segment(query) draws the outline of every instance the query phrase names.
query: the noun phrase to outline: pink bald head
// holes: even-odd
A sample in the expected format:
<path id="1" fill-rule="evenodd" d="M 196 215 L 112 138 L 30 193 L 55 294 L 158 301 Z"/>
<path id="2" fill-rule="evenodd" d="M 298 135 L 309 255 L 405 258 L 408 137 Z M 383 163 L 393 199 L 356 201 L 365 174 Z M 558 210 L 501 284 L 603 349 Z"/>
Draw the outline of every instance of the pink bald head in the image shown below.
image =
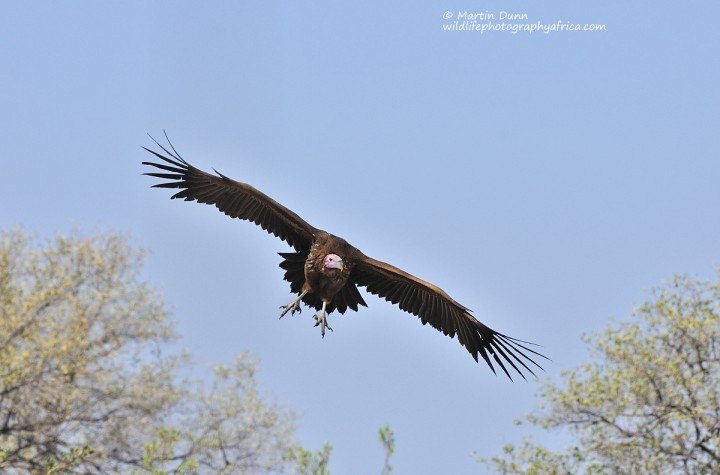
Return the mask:
<path id="1" fill-rule="evenodd" d="M 329 254 L 324 257 L 323 264 L 324 269 L 339 269 L 341 272 L 343 269 L 343 261 L 338 255 L 334 254 Z"/>

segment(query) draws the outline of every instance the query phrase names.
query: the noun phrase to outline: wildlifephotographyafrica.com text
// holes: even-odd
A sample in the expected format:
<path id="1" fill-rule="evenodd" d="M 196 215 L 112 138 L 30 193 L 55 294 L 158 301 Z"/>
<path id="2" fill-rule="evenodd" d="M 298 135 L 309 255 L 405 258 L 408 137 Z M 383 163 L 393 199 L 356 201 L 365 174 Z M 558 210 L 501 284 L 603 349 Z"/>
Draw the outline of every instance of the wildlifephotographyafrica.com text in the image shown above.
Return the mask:
<path id="1" fill-rule="evenodd" d="M 492 12 L 487 10 L 483 11 L 460 11 L 454 12 L 447 10 L 442 15 L 443 20 L 442 27 L 443 31 L 454 31 L 477 32 L 481 34 L 495 32 L 508 32 L 514 34 L 521 32 L 531 34 L 537 32 L 548 34 L 552 32 L 591 32 L 606 31 L 606 25 L 602 23 L 579 23 L 570 21 L 558 20 L 554 22 L 533 21 L 526 12 L 514 12 L 502 10 Z"/>

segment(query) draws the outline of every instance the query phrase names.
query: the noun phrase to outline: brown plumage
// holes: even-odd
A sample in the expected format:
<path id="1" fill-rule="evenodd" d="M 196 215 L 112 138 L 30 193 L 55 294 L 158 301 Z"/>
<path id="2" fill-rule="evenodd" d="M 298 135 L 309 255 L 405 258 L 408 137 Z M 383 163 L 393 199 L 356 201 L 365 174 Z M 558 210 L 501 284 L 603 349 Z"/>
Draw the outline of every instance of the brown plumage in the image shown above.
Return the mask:
<path id="1" fill-rule="evenodd" d="M 457 335 L 458 340 L 477 362 L 479 354 L 494 372 L 493 359 L 511 380 L 508 365 L 524 378 L 523 369 L 534 375 L 530 366 L 541 368 L 528 354 L 546 358 L 528 347 L 528 343 L 496 332 L 474 318 L 468 309 L 454 300 L 440 288 L 391 265 L 369 257 L 343 239 L 313 227 L 293 212 L 250 185 L 233 180 L 219 173 L 215 175 L 199 170 L 185 161 L 170 144 L 171 151 L 156 142 L 166 155 L 142 147 L 165 163 L 142 162 L 163 171 L 145 174 L 166 180 L 153 187 L 180 189 L 171 197 L 213 205 L 230 217 L 251 221 L 291 245 L 297 252 L 280 254 L 284 261 L 279 266 L 285 270 L 285 279 L 290 283 L 291 291 L 299 295 L 294 301 L 284 307 L 281 316 L 299 311 L 301 302 L 320 311 L 315 317 L 324 337 L 327 326 L 326 315 L 334 310 L 343 313 L 349 308 L 357 312 L 359 305 L 367 306 L 358 290 L 358 286 L 397 305 L 403 310 L 419 317 L 423 324 L 428 324 L 451 338 Z"/>

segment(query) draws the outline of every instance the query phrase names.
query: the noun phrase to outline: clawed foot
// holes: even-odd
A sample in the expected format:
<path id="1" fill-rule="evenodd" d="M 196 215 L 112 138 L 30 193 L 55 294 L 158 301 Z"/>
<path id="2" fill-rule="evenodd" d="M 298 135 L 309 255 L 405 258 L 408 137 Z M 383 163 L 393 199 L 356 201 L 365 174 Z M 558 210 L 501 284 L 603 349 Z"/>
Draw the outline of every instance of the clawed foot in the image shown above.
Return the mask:
<path id="1" fill-rule="evenodd" d="M 281 318 L 286 315 L 289 310 L 293 316 L 296 311 L 299 313 L 301 312 L 301 306 L 300 306 L 302 298 L 306 295 L 307 291 L 303 291 L 297 298 L 287 305 L 281 306 L 282 311 L 280 317 Z"/>
<path id="2" fill-rule="evenodd" d="M 313 317 L 316 322 L 315 327 L 321 326 L 321 334 L 324 339 L 326 329 L 333 331 L 327 322 L 327 315 L 325 311 L 321 311 L 321 312 L 317 314 Z"/>
<path id="3" fill-rule="evenodd" d="M 326 308 L 328 303 L 323 300 L 322 310 L 314 316 L 315 324 L 314 326 L 320 326 L 323 339 L 327 330 L 333 331 L 327 322 L 327 315 Z M 303 291 L 299 296 L 287 305 L 281 306 L 282 311 L 280 317 L 281 318 L 289 312 L 293 315 L 296 311 L 300 314 L 301 310 L 301 305 L 302 299 L 307 293 L 307 291 Z"/>
<path id="4" fill-rule="evenodd" d="M 301 314 L 301 307 L 297 299 L 289 304 L 279 307 L 284 310 L 281 313 L 279 318 L 281 318 L 286 315 L 289 311 L 293 316 L 296 311 Z"/>

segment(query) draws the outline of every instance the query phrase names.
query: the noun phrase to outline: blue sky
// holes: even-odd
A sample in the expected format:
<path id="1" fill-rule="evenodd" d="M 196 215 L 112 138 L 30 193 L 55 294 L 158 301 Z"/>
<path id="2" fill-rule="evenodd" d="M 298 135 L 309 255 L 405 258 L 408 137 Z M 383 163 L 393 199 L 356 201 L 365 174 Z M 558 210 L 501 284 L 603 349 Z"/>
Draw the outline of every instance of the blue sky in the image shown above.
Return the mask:
<path id="1" fill-rule="evenodd" d="M 527 430 L 511 422 L 536 406 L 537 381 L 512 383 L 475 363 L 461 346 L 380 299 L 368 295 L 369 309 L 330 318 L 335 331 L 322 341 L 309 311 L 278 321 L 278 307 L 292 299 L 275 254 L 290 248 L 251 224 L 228 219 L 210 207 L 168 200 L 169 193 L 148 188 L 154 180 L 141 176 L 148 132 L 160 139 L 165 128 L 179 151 L 191 163 L 252 184 L 319 227 L 340 235 L 369 255 L 391 263 L 442 287 L 486 324 L 509 335 L 539 343 L 551 359 L 543 376 L 558 380 L 561 371 L 583 362 L 588 355 L 579 338 L 625 316 L 648 296 L 647 291 L 679 272 L 712 279 L 720 260 L 718 127 L 720 68 L 718 58 L 720 6 L 714 3 L 683 7 L 671 2 L 591 2 L 520 0 L 454 1 L 438 2 L 370 2 L 345 5 L 322 1 L 307 6 L 291 2 L 10 2 L 0 18 L 0 127 L 3 139 L 0 226 L 20 225 L 43 236 L 72 231 L 120 230 L 151 251 L 144 275 L 162 289 L 200 373 L 246 349 L 260 358 L 259 380 L 266 393 L 303 413 L 297 438 L 308 447 L 319 448 L 326 439 L 334 445 L 330 468 L 336 473 L 376 473 L 383 463 L 376 429 L 389 422 L 397 436 L 396 473 L 485 473 L 470 453 L 497 454 L 504 442 L 517 441 Z M 607 31 L 538 33 L 442 31 L 444 12 L 526 12 L 529 22 L 603 23 Z M 563 439 L 540 433 L 539 438 L 557 446 Z"/>

